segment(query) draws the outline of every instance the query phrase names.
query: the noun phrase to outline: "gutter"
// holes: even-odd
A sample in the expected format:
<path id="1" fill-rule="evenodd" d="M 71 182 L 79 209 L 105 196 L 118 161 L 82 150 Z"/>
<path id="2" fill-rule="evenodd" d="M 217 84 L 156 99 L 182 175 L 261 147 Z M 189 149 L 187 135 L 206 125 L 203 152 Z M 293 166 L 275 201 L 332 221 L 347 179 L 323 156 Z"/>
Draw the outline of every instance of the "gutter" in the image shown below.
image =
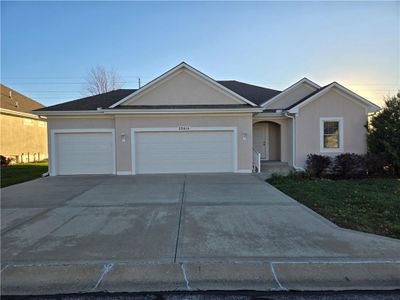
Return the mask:
<path id="1" fill-rule="evenodd" d="M 45 111 L 35 110 L 37 111 L 33 111 L 32 113 L 38 116 L 48 116 L 57 115 L 55 116 L 62 115 L 103 115 L 104 113 L 99 110 L 92 110 L 72 111 Z"/>
<path id="2" fill-rule="evenodd" d="M 288 111 L 283 114 L 287 117 L 292 119 L 292 164 L 295 170 L 298 171 L 305 171 L 305 169 L 296 165 L 296 117 L 295 119 L 296 114 L 294 114 L 290 115 Z"/>
<path id="3" fill-rule="evenodd" d="M 101 109 L 93 110 L 71 111 L 42 111 L 38 110 L 33 112 L 34 114 L 39 115 L 49 116 L 53 115 L 57 116 L 66 115 L 113 115 L 136 114 L 192 114 L 215 113 L 238 113 L 249 112 L 247 113 L 256 112 L 262 112 L 262 108 L 246 108 L 244 109 L 139 109 L 123 109 L 119 110 L 115 109 Z"/>
<path id="4" fill-rule="evenodd" d="M 163 114 L 173 114 L 186 113 L 191 114 L 212 113 L 216 113 L 227 112 L 231 113 L 240 112 L 261 112 L 263 108 L 244 108 L 234 109 L 224 108 L 212 109 L 214 108 L 208 109 L 192 109 L 187 109 L 123 109 L 119 110 L 115 109 L 103 109 L 104 114 L 152 114 L 156 113 Z"/>
<path id="5" fill-rule="evenodd" d="M 0 108 L 0 113 L 3 114 L 11 115 L 16 116 L 24 117 L 34 119 L 36 120 L 41 119 L 46 119 L 46 118 L 38 116 L 38 115 L 33 112 L 34 113 L 28 113 L 11 110 L 2 108 Z"/>

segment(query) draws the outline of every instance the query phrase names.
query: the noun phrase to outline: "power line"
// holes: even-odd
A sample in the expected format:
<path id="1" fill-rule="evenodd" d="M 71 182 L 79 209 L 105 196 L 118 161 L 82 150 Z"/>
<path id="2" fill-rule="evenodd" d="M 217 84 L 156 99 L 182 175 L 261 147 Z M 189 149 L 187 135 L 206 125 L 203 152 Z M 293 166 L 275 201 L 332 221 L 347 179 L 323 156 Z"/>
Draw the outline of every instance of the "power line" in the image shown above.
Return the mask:
<path id="1" fill-rule="evenodd" d="M 75 91 L 61 91 L 47 90 L 49 91 L 43 90 L 36 91 L 34 90 L 20 90 L 20 92 L 25 93 L 81 93 L 82 91 L 83 90 Z M 387 88 L 389 89 L 376 89 L 370 88 L 372 89 L 356 89 L 359 91 L 386 91 L 391 89 Z M 143 86 L 143 84 L 140 85 Z"/>
<path id="2" fill-rule="evenodd" d="M 1 76 L 4 80 L 4 78 L 9 79 L 83 79 L 86 77 L 80 76 L 9 76 Z M 125 76 L 117 76 L 120 78 L 139 78 L 137 77 L 146 78 L 154 78 L 150 76 L 132 75 L 127 75 Z"/>
<path id="3" fill-rule="evenodd" d="M 88 83 L 86 82 L 9 82 L 9 84 L 29 85 L 32 84 L 67 84 L 65 85 L 74 84 L 79 84 L 83 85 Z M 122 84 L 127 83 L 133 83 L 133 81 L 122 81 L 120 82 L 115 82 L 118 83 Z"/>
<path id="4" fill-rule="evenodd" d="M 45 90 L 38 91 L 26 90 L 22 90 L 22 92 L 27 93 L 79 93 L 83 91 L 43 91 Z"/>
<path id="5" fill-rule="evenodd" d="M 56 82 L 58 81 L 41 82 L 25 81 L 21 82 L 12 81 L 12 80 L 7 82 L 14 84 L 84 84 L 88 83 L 84 81 L 74 82 L 68 82 L 62 81 Z M 352 83 L 346 83 L 346 85 L 351 86 L 399 86 L 400 83 L 358 83 L 354 82 Z M 263 82 L 262 84 L 264 85 L 283 84 L 287 84 L 287 82 Z M 38 81 L 40 79 L 62 79 L 65 77 L 37 77 Z M 129 81 L 119 81 L 116 83 L 138 83 L 135 81 L 127 80 Z M 133 76 L 130 78 L 136 78 L 141 80 L 143 78 L 151 78 L 153 77 Z M 19 77 L 19 79 L 29 79 L 29 77 Z M 2 77 L 2 79 L 7 78 L 9 77 Z"/>

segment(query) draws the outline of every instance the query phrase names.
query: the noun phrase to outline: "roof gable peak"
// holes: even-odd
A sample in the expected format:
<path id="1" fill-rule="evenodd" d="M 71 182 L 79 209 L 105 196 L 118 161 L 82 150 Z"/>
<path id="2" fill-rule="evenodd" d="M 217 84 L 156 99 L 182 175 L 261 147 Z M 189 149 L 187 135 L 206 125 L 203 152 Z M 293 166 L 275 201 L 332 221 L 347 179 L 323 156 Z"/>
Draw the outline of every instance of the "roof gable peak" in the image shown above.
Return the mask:
<path id="1" fill-rule="evenodd" d="M 312 102 L 328 92 L 334 88 L 338 89 L 341 93 L 345 94 L 349 97 L 354 100 L 361 105 L 365 106 L 368 112 L 375 112 L 381 109 L 380 107 L 361 96 L 357 94 L 335 81 L 321 88 L 314 93 L 311 94 L 297 103 L 293 106 L 287 110 L 291 113 L 298 113 L 299 109 L 304 106 Z"/>
<path id="2" fill-rule="evenodd" d="M 257 107 L 257 105 L 245 98 L 229 89 L 224 86 L 203 73 L 199 71 L 183 61 L 179 64 L 161 75 L 148 83 L 138 90 L 119 101 L 110 106 L 109 108 L 114 108 L 128 101 L 133 101 L 136 96 L 142 95 L 147 92 L 154 88 L 159 84 L 178 73 L 180 70 L 185 70 L 203 80 L 213 87 L 226 95 L 230 97 L 237 102 L 243 104 L 248 104 L 254 107 Z"/>
<path id="3" fill-rule="evenodd" d="M 312 87 L 316 90 L 320 88 L 321 88 L 318 84 L 312 81 L 306 77 L 303 77 L 303 78 L 299 80 L 281 92 L 281 93 L 270 99 L 261 104 L 262 107 L 264 107 L 271 104 L 276 102 L 283 98 L 283 97 L 297 88 L 303 84 L 306 84 Z"/>

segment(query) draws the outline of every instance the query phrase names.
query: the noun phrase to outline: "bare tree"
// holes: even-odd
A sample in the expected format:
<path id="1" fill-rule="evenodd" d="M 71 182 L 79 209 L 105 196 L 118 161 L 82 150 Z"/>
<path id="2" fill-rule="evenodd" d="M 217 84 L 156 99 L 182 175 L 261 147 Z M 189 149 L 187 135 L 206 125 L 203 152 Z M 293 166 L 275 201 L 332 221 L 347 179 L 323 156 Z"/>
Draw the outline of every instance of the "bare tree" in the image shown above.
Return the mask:
<path id="1" fill-rule="evenodd" d="M 95 95 L 107 92 L 118 89 L 122 87 L 122 83 L 118 75 L 114 69 L 106 69 L 104 66 L 98 65 L 90 69 L 86 78 L 85 92 L 91 95 Z"/>

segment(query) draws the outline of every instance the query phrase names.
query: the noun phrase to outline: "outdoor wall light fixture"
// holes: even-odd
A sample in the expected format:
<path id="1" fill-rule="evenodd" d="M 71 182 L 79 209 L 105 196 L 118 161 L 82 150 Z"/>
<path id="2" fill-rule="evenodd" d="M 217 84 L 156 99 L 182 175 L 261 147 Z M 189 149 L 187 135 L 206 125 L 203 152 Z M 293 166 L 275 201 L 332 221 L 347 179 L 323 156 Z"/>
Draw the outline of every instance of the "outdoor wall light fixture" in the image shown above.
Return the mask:
<path id="1" fill-rule="evenodd" d="M 242 133 L 242 138 L 245 142 L 247 139 L 247 133 Z"/>
<path id="2" fill-rule="evenodd" d="M 121 140 L 122 142 L 126 142 L 126 137 L 125 133 L 121 133 Z"/>

